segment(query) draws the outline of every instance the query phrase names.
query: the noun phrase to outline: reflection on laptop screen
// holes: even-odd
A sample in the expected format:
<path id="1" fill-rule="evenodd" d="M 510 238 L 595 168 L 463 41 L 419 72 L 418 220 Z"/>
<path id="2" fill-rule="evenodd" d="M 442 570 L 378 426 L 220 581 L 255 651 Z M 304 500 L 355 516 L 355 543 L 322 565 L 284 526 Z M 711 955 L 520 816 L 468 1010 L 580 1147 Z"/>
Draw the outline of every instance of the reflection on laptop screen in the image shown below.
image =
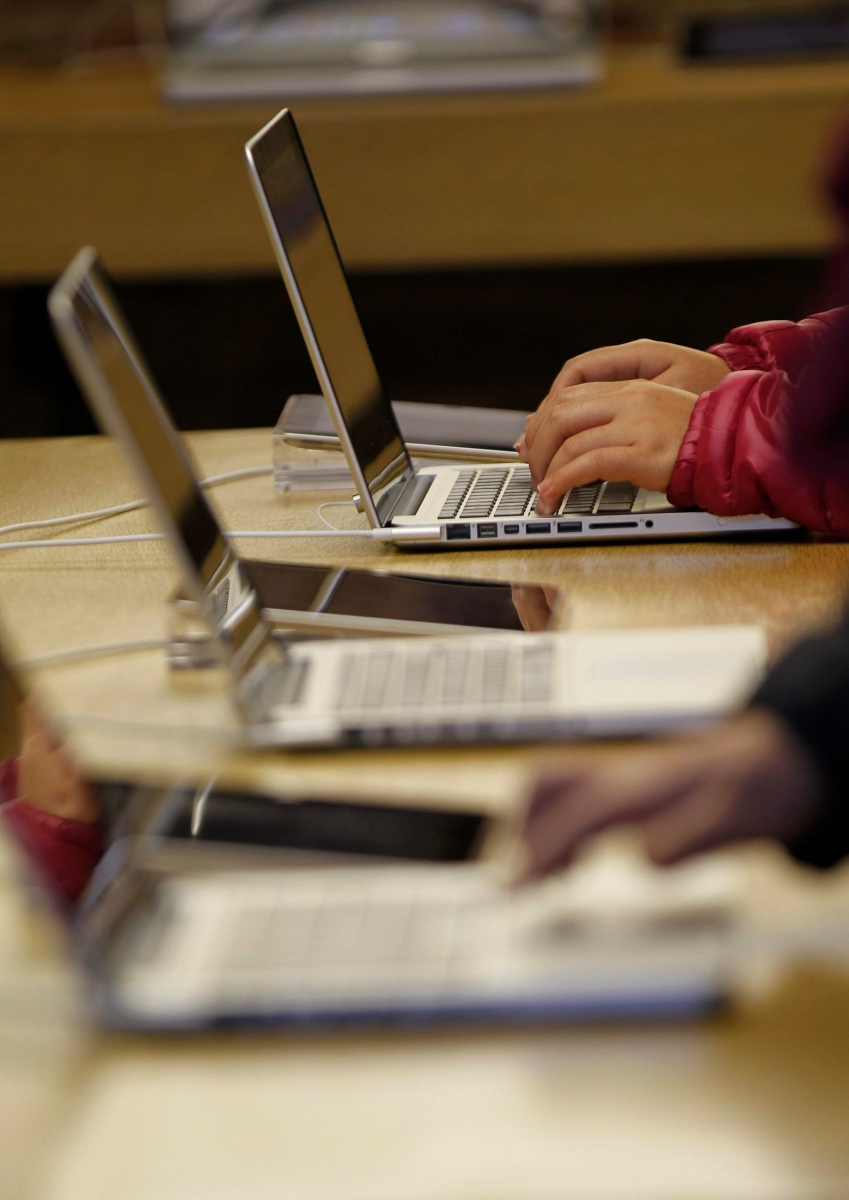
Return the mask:
<path id="1" fill-rule="evenodd" d="M 286 109 L 248 143 L 247 154 L 262 193 L 260 197 L 295 310 L 324 393 L 336 397 L 343 421 L 349 447 L 357 460 L 376 508 L 383 492 L 411 465 L 387 394 L 378 375 L 350 293 L 344 270 L 291 114 Z"/>

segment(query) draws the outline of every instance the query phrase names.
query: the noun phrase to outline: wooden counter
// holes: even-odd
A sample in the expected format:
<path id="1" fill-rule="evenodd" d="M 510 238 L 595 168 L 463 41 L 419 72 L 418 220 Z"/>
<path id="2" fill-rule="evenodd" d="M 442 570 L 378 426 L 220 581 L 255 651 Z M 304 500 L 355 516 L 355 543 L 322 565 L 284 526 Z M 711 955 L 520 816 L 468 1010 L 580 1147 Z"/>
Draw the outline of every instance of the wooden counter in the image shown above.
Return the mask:
<path id="1" fill-rule="evenodd" d="M 819 946 L 838 958 L 849 918 L 849 877 L 845 871 L 814 881 L 770 850 L 745 851 L 749 989 L 730 1013 L 676 1025 L 398 1032 L 154 1038 L 85 1034 L 70 1014 L 71 980 L 34 958 L 30 993 L 21 992 L 21 951 L 13 933 L 25 915 L 0 846 L 0 903 L 4 917 L 0 951 L 0 1185 L 29 1200 L 386 1200 L 766 1200 L 839 1200 L 849 1182 L 849 980 L 834 967 L 799 967 L 783 977 L 769 948 L 792 931 L 804 950 L 806 929 L 819 929 Z M 34 682 L 71 731 L 71 746 L 95 772 L 210 774 L 214 770 L 257 787 L 480 804 L 504 816 L 515 812 L 540 750 L 526 747 L 251 756 L 227 745 L 237 726 L 222 681 L 212 675 L 194 689 L 168 677 L 161 649 L 38 670 Z M 330 539 L 245 544 L 246 551 L 265 557 L 559 584 L 568 591 L 567 625 L 577 628 L 743 620 L 765 622 L 774 652 L 795 634 L 836 614 L 849 568 L 849 545 L 819 542 L 725 542 L 404 555 L 371 543 Z M 175 573 L 161 542 L 0 552 L 0 617 L 16 653 L 30 655 L 129 638 L 162 636 Z M 0 506 L 5 522 L 43 518 L 125 501 L 139 494 L 115 448 L 101 438 L 0 443 Z M 267 476 L 224 485 L 211 494 L 229 528 L 318 528 L 314 496 L 276 497 Z M 190 444 L 205 475 L 270 461 L 270 430 L 191 435 Z M 153 527 L 143 511 L 50 536 L 141 532 Z M 611 754 L 599 745 L 546 753 Z M 339 508 L 334 518 L 353 527 L 361 518 Z"/>
<path id="2" fill-rule="evenodd" d="M 756 67 L 682 67 L 660 47 L 613 48 L 606 83 L 592 89 L 478 95 L 313 101 L 293 103 L 347 266 L 357 270 L 820 252 L 830 240 L 831 227 L 819 197 L 817 179 L 824 140 L 849 101 L 849 65 L 840 62 Z M 242 146 L 280 104 L 168 106 L 160 99 L 154 74 L 140 67 L 78 74 L 4 71 L 0 76 L 0 281 L 55 277 L 81 244 L 94 243 L 119 277 L 189 276 L 272 270 L 272 255 L 246 176 Z"/>

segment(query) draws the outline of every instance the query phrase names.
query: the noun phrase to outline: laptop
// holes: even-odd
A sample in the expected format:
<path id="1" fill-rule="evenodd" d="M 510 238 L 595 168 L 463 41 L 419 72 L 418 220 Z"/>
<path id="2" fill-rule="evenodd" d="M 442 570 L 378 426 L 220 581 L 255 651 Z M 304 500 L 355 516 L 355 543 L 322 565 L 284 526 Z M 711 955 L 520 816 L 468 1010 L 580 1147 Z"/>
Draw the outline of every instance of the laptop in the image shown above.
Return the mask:
<path id="1" fill-rule="evenodd" d="M 341 259 L 292 114 L 285 108 L 246 144 L 250 174 L 293 307 L 358 490 L 357 502 L 373 527 L 404 527 L 410 534 L 404 545 L 416 546 L 415 529 L 422 527 L 428 547 L 457 549 L 515 545 L 694 538 L 786 531 L 796 527 L 789 521 L 761 516 L 717 517 L 706 512 L 676 510 L 663 495 L 625 483 L 597 481 L 567 492 L 554 516 L 538 517 L 529 468 L 517 460 L 512 464 L 415 467 L 376 368 L 347 284 Z M 439 527 L 439 540 L 431 541 L 430 527 Z"/>
<path id="2" fill-rule="evenodd" d="M 521 631 L 529 613 L 555 627 L 564 601 L 557 588 L 544 590 L 538 586 L 374 570 L 249 560 L 226 567 L 227 546 L 220 529 L 209 568 L 220 576 L 213 599 L 218 617 L 223 620 L 238 609 L 246 585 L 256 590 L 264 616 L 282 630 L 320 635 L 423 635 L 481 628 Z M 165 440 L 161 429 L 168 421 L 161 395 L 92 248 L 81 250 L 66 274 L 71 289 L 85 285 L 92 301 L 91 320 L 78 326 L 77 334 L 88 339 L 84 361 L 96 362 L 117 391 L 129 390 L 156 397 L 160 422 L 136 427 L 137 439 L 160 470 L 160 487 L 173 503 L 191 509 L 190 521 L 202 518 L 208 528 L 218 528 L 218 521 L 207 502 L 190 459 L 181 449 L 174 428 Z M 174 666 L 198 666 L 204 658 L 203 636 L 193 624 L 193 603 L 175 599 L 171 661 Z"/>
<path id="3" fill-rule="evenodd" d="M 172 101 L 255 101 L 284 96 L 317 98 L 492 91 L 583 86 L 602 78 L 604 63 L 600 42 L 598 8 L 594 5 L 503 3 L 475 0 L 326 0 L 281 4 L 212 6 L 201 13 L 194 4 L 172 0 L 168 7 L 172 49 L 164 73 L 164 94 Z"/>
<path id="4" fill-rule="evenodd" d="M 728 991 L 740 880 L 730 864 L 719 859 L 661 873 L 630 857 L 604 855 L 549 883 L 518 893 L 506 887 L 514 846 L 507 824 L 463 808 L 437 807 L 424 794 L 416 805 L 238 792 L 208 782 L 140 786 L 130 782 L 94 782 L 108 847 L 75 911 L 57 905 L 70 923 L 70 943 L 94 1016 L 107 1026 L 164 1031 L 226 1025 L 281 1025 L 514 1020 L 685 1017 L 715 1008 Z M 12 727 L 26 680 L 0 692 L 0 728 Z M 30 853 L 30 864 L 50 896 L 56 888 Z M 14 678 L 0 648 L 0 676 Z"/>
<path id="5" fill-rule="evenodd" d="M 229 1025 L 423 1023 L 686 1017 L 715 1009 L 727 996 L 732 976 L 737 879 L 726 863 L 706 861 L 667 879 L 638 862 L 611 864 L 607 879 L 597 866 L 581 867 L 537 891 L 518 894 L 505 886 L 500 862 L 485 851 L 487 823 L 480 820 L 481 836 L 469 844 L 467 857 L 431 863 L 417 857 L 355 860 L 345 853 L 292 856 L 285 852 L 151 836 L 115 845 L 95 874 L 78 926 L 77 952 L 86 969 L 95 1010 L 103 1023 L 117 1027 L 167 1030 Z"/>
<path id="6" fill-rule="evenodd" d="M 248 739 L 257 745 L 294 747 L 487 742 L 649 734 L 717 717 L 740 705 L 762 674 L 766 660 L 764 635 L 759 627 L 743 626 L 576 633 L 479 632 L 442 637 L 283 642 L 273 636 L 243 562 L 224 536 L 192 474 L 183 445 L 154 390 L 137 386 L 126 347 L 115 336 L 115 302 L 91 251 L 78 256 L 50 294 L 49 307 L 60 340 L 95 417 L 122 447 L 158 517 L 181 569 L 182 590 L 195 607 L 212 655 L 230 671 Z"/>

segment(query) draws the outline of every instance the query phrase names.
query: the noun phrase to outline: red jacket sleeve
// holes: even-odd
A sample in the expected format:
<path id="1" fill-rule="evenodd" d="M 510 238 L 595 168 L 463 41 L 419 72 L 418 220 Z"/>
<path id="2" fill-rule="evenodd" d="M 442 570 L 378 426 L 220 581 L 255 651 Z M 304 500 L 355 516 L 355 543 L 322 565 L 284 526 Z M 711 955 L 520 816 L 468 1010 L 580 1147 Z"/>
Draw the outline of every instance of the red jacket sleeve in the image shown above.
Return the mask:
<path id="1" fill-rule="evenodd" d="M 84 890 L 103 850 L 103 835 L 99 826 L 79 821 L 65 819 L 36 808 L 17 796 L 18 760 L 12 759 L 0 764 L 0 803 L 3 817 L 35 869 L 47 887 L 63 901 L 74 903 Z"/>
<path id="2" fill-rule="evenodd" d="M 765 371 L 782 370 L 794 381 L 812 356 L 827 349 L 846 313 L 847 309 L 836 309 L 829 312 L 818 314 L 796 323 L 789 321 L 768 321 L 742 326 L 731 331 L 723 342 L 709 348 L 709 352 L 721 357 L 733 371 L 757 369 Z"/>
<path id="3" fill-rule="evenodd" d="M 849 537 L 849 331 L 849 308 L 842 308 L 797 323 L 770 322 L 735 330 L 721 346 L 714 348 L 734 369 L 716 388 L 698 398 L 667 490 L 670 501 L 680 507 L 698 507 L 720 515 L 764 514 L 785 517 L 818 532 Z"/>

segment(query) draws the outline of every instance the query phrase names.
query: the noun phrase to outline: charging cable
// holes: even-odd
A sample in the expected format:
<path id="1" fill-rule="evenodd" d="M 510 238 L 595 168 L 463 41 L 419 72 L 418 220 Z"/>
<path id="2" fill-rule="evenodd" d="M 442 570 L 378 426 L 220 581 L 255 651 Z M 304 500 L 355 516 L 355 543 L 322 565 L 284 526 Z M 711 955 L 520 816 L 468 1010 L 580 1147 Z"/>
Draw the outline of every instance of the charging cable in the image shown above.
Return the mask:
<path id="1" fill-rule="evenodd" d="M 339 530 L 335 528 L 300 530 L 263 530 L 223 531 L 223 536 L 229 539 L 288 539 L 333 537 L 338 538 L 358 538 L 389 543 L 416 541 L 432 541 L 441 540 L 441 529 L 439 525 L 402 528 L 383 528 L 364 530 Z M 145 533 L 83 538 L 67 538 L 24 540 L 0 543 L 0 551 L 6 550 L 63 547 L 74 547 L 168 540 L 162 533 Z"/>
<path id="2" fill-rule="evenodd" d="M 62 650 L 19 659 L 16 664 L 19 669 L 30 670 L 67 662 L 84 660 L 90 658 L 165 648 L 171 645 L 170 639 L 160 638 L 145 638 L 112 643 L 103 643 Z"/>
<path id="3" fill-rule="evenodd" d="M 345 507 L 353 505 L 354 501 L 329 501 L 318 506 L 317 515 L 327 529 L 301 530 L 260 530 L 226 531 L 224 536 L 234 539 L 345 537 L 362 538 L 389 543 L 409 541 L 435 541 L 441 539 L 441 529 L 438 525 L 403 528 L 381 528 L 366 530 L 340 530 L 324 517 L 324 510 L 330 507 Z M 157 533 L 143 533 L 93 537 L 22 540 L 0 543 L 0 550 L 27 549 L 55 546 L 75 547 L 165 540 L 164 535 Z M 65 516 L 11 524 L 0 528 L 0 536 L 23 531 L 98 520 L 147 507 L 149 503 L 143 499 L 123 504 Z M 200 487 L 209 488 L 228 482 L 273 473 L 273 467 L 261 466 L 240 469 L 209 477 L 200 481 Z"/>
<path id="4" fill-rule="evenodd" d="M 137 500 L 119 505 L 58 517 L 17 523 L 0 527 L 0 536 L 31 529 L 47 528 L 54 526 L 92 521 L 122 514 L 150 506 L 146 500 Z M 205 478 L 199 481 L 202 488 L 210 488 L 228 482 L 273 473 L 273 467 L 267 466 L 244 468 Z"/>
<path id="5" fill-rule="evenodd" d="M 337 530 L 338 528 L 331 523 L 324 515 L 324 510 L 333 507 L 355 507 L 355 503 L 352 499 L 347 501 L 330 501 L 320 504 L 317 509 L 317 515 L 324 525 L 330 529 Z"/>
<path id="6" fill-rule="evenodd" d="M 324 515 L 325 508 L 353 506 L 354 501 L 329 501 L 318 506 L 317 515 L 327 528 L 307 530 L 260 530 L 226 531 L 224 536 L 230 539 L 258 539 L 344 537 L 390 542 L 441 540 L 441 529 L 438 525 L 391 529 L 339 530 Z M 159 649 L 170 645 L 169 639 L 147 638 L 113 643 L 105 643 L 47 653 L 22 659 L 17 665 L 23 669 L 33 669 L 95 657 Z M 19 540 L 0 543 L 0 550 L 55 548 L 163 541 L 167 538 L 162 533 L 143 533 L 90 537 Z M 11 524 L 0 528 L 0 535 L 103 519 L 150 506 L 146 500 L 136 500 L 119 505 L 58 517 Z M 199 484 L 205 488 L 236 480 L 273 473 L 273 467 L 261 467 L 241 469 L 205 478 Z"/>

